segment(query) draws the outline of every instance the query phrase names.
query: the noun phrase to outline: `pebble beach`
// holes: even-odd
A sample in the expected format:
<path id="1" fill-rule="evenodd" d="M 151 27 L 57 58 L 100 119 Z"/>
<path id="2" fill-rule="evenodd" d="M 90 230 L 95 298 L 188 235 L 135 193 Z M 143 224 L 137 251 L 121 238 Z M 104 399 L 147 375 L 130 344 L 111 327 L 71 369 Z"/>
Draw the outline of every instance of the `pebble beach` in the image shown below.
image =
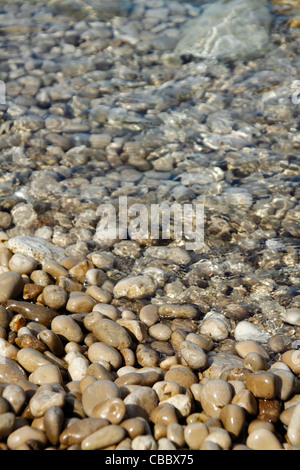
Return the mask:
<path id="1" fill-rule="evenodd" d="M 0 98 L 0 450 L 108 450 L 117 451 L 280 450 L 300 450 L 300 133 L 300 76 L 299 72 L 300 0 L 238 0 L 192 1 L 170 0 L 49 0 L 8 1 L 0 3 L 0 82 L 6 87 Z M 191 251 L 172 229 L 168 237 L 105 235 L 99 228 L 99 205 L 108 205 L 120 211 L 119 200 L 125 196 L 129 205 L 139 204 L 148 209 L 157 204 L 204 206 L 204 244 Z"/>

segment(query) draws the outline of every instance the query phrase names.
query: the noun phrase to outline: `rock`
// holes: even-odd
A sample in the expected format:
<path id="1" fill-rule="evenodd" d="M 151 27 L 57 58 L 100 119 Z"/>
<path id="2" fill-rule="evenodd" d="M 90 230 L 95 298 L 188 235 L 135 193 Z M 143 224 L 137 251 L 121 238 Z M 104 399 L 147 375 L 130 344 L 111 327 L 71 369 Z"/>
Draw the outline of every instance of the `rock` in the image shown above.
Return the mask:
<path id="1" fill-rule="evenodd" d="M 39 323 L 47 327 L 50 327 L 52 321 L 59 313 L 55 310 L 50 309 L 46 307 L 39 305 L 23 301 L 12 300 L 8 300 L 5 304 L 7 309 L 20 314 L 26 319 L 30 321 L 34 321 Z"/>
<path id="2" fill-rule="evenodd" d="M 14 428 L 15 420 L 15 414 L 11 412 L 0 413 L 0 437 L 1 441 L 5 439 L 10 435 Z"/>
<path id="3" fill-rule="evenodd" d="M 3 304 L 8 300 L 17 298 L 21 293 L 23 289 L 24 283 L 22 276 L 18 273 L 14 272 L 5 272 L 0 275 L 0 303 Z"/>
<path id="4" fill-rule="evenodd" d="M 142 298 L 154 295 L 156 290 L 156 286 L 151 277 L 143 276 L 129 276 L 124 279 L 120 280 L 115 286 L 113 292 L 114 296 L 118 299 L 124 297 L 131 299 L 142 299 Z"/>
<path id="5" fill-rule="evenodd" d="M 95 450 L 109 447 L 122 441 L 126 436 L 126 432 L 124 428 L 118 425 L 112 425 L 105 426 L 99 429 L 92 434 L 85 438 L 81 443 L 81 450 Z"/>
<path id="6" fill-rule="evenodd" d="M 11 258 L 9 262 L 9 267 L 11 271 L 17 272 L 22 275 L 23 274 L 27 274 L 29 275 L 37 268 L 38 264 L 36 260 L 28 256 L 19 253 L 15 253 Z"/>
<path id="7" fill-rule="evenodd" d="M 282 450 L 282 446 L 279 441 L 275 434 L 267 429 L 260 428 L 251 432 L 247 437 L 246 444 L 250 449 L 255 450 Z"/>
<path id="8" fill-rule="evenodd" d="M 31 383 L 27 380 L 27 376 L 22 368 L 18 367 L 16 363 L 10 359 L 0 355 L 0 381 L 5 383 L 14 384 L 20 385 L 25 391 L 30 390 L 36 391 L 37 387 L 36 385 Z"/>
<path id="9" fill-rule="evenodd" d="M 261 343 L 267 343 L 270 337 L 269 333 L 256 325 L 251 323 L 247 321 L 241 321 L 235 328 L 234 336 L 236 341 L 255 341 Z"/>
<path id="10" fill-rule="evenodd" d="M 132 340 L 127 331 L 121 326 L 112 320 L 103 318 L 98 320 L 95 324 L 93 328 L 93 333 L 99 341 L 114 347 L 119 350 L 130 347 L 132 343 Z"/>
<path id="11" fill-rule="evenodd" d="M 152 388 L 143 386 L 139 386 L 136 390 L 128 394 L 124 399 L 124 403 L 126 406 L 126 415 L 130 418 L 139 416 L 148 420 L 150 415 L 152 411 L 158 404 L 158 398 L 156 392 Z"/>
<path id="12" fill-rule="evenodd" d="M 105 426 L 109 425 L 108 420 L 100 418 L 84 418 L 80 420 L 72 423 L 67 427 L 63 431 L 58 438 L 62 446 L 68 447 L 72 445 L 76 445 L 80 444 L 85 438 L 92 434 L 99 429 Z"/>
<path id="13" fill-rule="evenodd" d="M 43 299 L 46 306 L 54 310 L 58 310 L 62 308 L 66 305 L 68 298 L 68 296 L 65 290 L 59 286 L 53 285 L 49 285 L 44 287 L 43 292 Z"/>
<path id="14" fill-rule="evenodd" d="M 55 334 L 64 339 L 70 342 L 74 342 L 79 343 L 83 340 L 84 336 L 83 332 L 81 328 L 77 322 L 71 317 L 66 315 L 58 315 L 51 321 L 51 329 Z"/>
<path id="15" fill-rule="evenodd" d="M 55 385 L 45 384 L 40 386 L 29 402 L 29 408 L 31 413 L 33 417 L 37 418 L 43 416 L 50 407 L 55 406 L 62 408 L 64 406 L 66 398 L 66 392 L 62 389 L 56 389 Z"/>
<path id="16" fill-rule="evenodd" d="M 193 306 L 191 305 L 169 304 L 165 304 L 158 307 L 158 313 L 161 317 L 176 318 L 184 318 L 195 319 L 198 317 L 198 313 L 197 309 Z"/>
<path id="17" fill-rule="evenodd" d="M 220 379 L 209 379 L 203 386 L 200 397 L 201 404 L 203 408 L 204 412 L 213 418 L 219 418 L 223 407 L 231 402 L 233 395 L 233 387 L 229 383 L 224 380 Z"/>
<path id="18" fill-rule="evenodd" d="M 276 375 L 272 373 L 268 372 L 257 372 L 249 375 L 246 382 L 247 388 L 256 398 L 272 399 L 276 397 L 278 392 L 278 379 Z"/>
<path id="19" fill-rule="evenodd" d="M 25 425 L 15 430 L 8 436 L 7 441 L 7 445 L 10 450 L 16 450 L 22 447 L 26 442 L 31 440 L 37 442 L 38 446 L 42 449 L 46 446 L 47 442 L 47 437 L 45 433 L 41 430 L 28 425 Z"/>
<path id="20" fill-rule="evenodd" d="M 19 253 L 29 257 L 33 258 L 40 263 L 42 263 L 48 260 L 53 260 L 60 261 L 64 256 L 64 251 L 61 247 L 57 246 L 46 240 L 38 237 L 24 236 L 15 236 L 17 237 L 10 238 L 7 244 L 9 249 L 14 253 Z"/>
<path id="21" fill-rule="evenodd" d="M 103 379 L 101 380 L 97 380 L 93 383 L 88 386 L 83 392 L 82 397 L 82 405 L 85 412 L 87 416 L 92 417 L 92 412 L 95 406 L 108 400 L 114 398 L 119 398 L 120 394 L 118 386 L 112 382 L 108 380 Z"/>
<path id="22" fill-rule="evenodd" d="M 189 341 L 183 341 L 180 345 L 180 352 L 182 356 L 188 365 L 194 370 L 201 370 L 206 368 L 208 361 L 207 356 L 204 350 L 196 344 Z"/>
<path id="23" fill-rule="evenodd" d="M 208 59 L 231 60 L 244 59 L 254 56 L 260 56 L 267 47 L 269 39 L 269 29 L 271 22 L 271 16 L 267 7 L 267 2 L 258 0 L 232 0 L 228 2 L 222 0 L 204 6 L 202 13 L 199 17 L 187 23 L 183 31 L 183 35 L 176 47 L 174 54 L 176 57 L 187 56 L 192 56 L 198 59 Z"/>

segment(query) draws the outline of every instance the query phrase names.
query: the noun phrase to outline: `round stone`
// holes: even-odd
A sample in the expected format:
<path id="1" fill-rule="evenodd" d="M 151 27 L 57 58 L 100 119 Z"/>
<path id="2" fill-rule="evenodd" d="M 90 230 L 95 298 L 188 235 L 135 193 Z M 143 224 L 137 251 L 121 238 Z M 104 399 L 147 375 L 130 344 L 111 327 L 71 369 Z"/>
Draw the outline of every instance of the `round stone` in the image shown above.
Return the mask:
<path id="1" fill-rule="evenodd" d="M 246 380 L 247 389 L 256 397 L 259 398 L 272 399 L 276 397 L 278 392 L 278 379 L 276 375 L 272 373 L 268 372 L 257 372 L 249 375 Z"/>
<path id="2" fill-rule="evenodd" d="M 68 296 L 66 292 L 62 287 L 54 285 L 49 285 L 43 288 L 43 299 L 46 305 L 52 309 L 57 310 L 61 309 L 62 308 L 66 305 L 68 298 Z"/>
<path id="3" fill-rule="evenodd" d="M 18 273 L 22 275 L 23 274 L 27 274 L 29 275 L 37 268 L 38 264 L 36 260 L 35 259 L 22 254 L 16 253 L 11 258 L 9 262 L 9 266 L 10 270 Z"/>
<path id="4" fill-rule="evenodd" d="M 196 344 L 190 341 L 183 341 L 180 345 L 180 353 L 190 368 L 194 370 L 202 370 L 206 367 L 208 363 L 208 359 L 205 351 L 200 347 Z"/>
<path id="5" fill-rule="evenodd" d="M 119 398 L 120 394 L 118 386 L 112 382 L 108 380 L 103 379 L 101 380 L 97 380 L 89 385 L 82 393 L 82 405 L 85 412 L 87 416 L 91 417 L 92 415 L 93 408 L 100 403 L 113 398 Z"/>
<path id="6" fill-rule="evenodd" d="M 231 402 L 233 395 L 233 387 L 229 383 L 224 380 L 220 379 L 211 379 L 206 382 L 203 386 L 201 393 L 200 399 L 202 407 L 205 413 L 206 413 L 213 418 L 219 418 L 223 407 Z"/>

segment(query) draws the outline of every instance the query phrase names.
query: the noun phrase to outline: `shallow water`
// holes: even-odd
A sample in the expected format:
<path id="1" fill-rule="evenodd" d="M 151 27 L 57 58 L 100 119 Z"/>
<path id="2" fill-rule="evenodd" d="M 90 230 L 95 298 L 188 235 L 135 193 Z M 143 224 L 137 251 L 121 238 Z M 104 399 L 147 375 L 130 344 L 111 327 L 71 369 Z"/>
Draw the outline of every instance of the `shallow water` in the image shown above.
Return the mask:
<path id="1" fill-rule="evenodd" d="M 283 324 L 279 313 L 283 295 L 285 307 L 300 307 L 299 284 L 300 211 L 299 198 L 299 107 L 296 81 L 299 73 L 299 2 L 277 1 L 268 5 L 271 22 L 267 50 L 234 60 L 221 55 L 204 60 L 192 54 L 173 54 L 186 31 L 183 26 L 190 20 L 197 22 L 203 13 L 204 1 L 192 2 L 156 0 L 150 3 L 142 0 L 115 2 L 84 1 L 20 2 L 10 0 L 0 6 L 1 43 L 0 79 L 6 84 L 6 104 L 1 104 L 0 147 L 0 210 L 11 213 L 13 222 L 6 230 L 8 236 L 41 234 L 74 255 L 104 248 L 96 235 L 98 204 L 117 203 L 119 196 L 127 196 L 130 202 L 149 204 L 167 202 L 203 204 L 205 209 L 205 230 L 204 247 L 191 253 L 192 259 L 185 267 L 176 266 L 170 280 L 182 279 L 183 287 L 182 302 L 187 298 L 186 288 L 208 278 L 212 282 L 209 291 L 199 288 L 199 295 L 215 309 L 221 309 L 225 301 L 246 302 L 256 308 L 258 321 L 272 331 L 288 331 L 297 336 L 300 328 Z M 146 258 L 137 250 L 137 255 L 121 256 L 116 274 L 143 271 Z M 174 267 L 154 257 L 153 264 L 164 268 L 169 274 Z M 158 300 L 169 297 L 164 291 Z M 150 243 L 166 245 L 166 240 Z M 182 241 L 170 243 L 182 245 Z"/>

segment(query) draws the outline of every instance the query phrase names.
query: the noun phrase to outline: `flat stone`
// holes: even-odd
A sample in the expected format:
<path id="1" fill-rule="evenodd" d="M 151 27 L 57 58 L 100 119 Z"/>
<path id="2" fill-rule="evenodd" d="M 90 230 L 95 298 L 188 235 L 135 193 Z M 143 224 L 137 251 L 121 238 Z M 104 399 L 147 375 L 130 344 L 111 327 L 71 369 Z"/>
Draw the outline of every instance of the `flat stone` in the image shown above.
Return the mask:
<path id="1" fill-rule="evenodd" d="M 105 419 L 99 418 L 84 418 L 79 421 L 72 423 L 67 427 L 63 431 L 60 435 L 59 440 L 61 444 L 66 447 L 73 445 L 80 444 L 88 436 L 92 434 L 96 431 L 105 426 L 109 425 L 109 421 Z"/>
<path id="2" fill-rule="evenodd" d="M 99 429 L 92 434 L 85 438 L 81 443 L 81 450 L 95 450 L 105 448 L 113 445 L 118 443 L 123 440 L 126 436 L 126 432 L 124 428 L 118 425 L 112 425 L 105 426 Z"/>
<path id="3" fill-rule="evenodd" d="M 46 240 L 39 237 L 23 236 L 17 236 L 10 239 L 7 243 L 9 249 L 14 253 L 20 253 L 33 258 L 40 263 L 42 263 L 48 260 L 54 260 L 58 261 L 64 257 L 64 249 Z"/>

